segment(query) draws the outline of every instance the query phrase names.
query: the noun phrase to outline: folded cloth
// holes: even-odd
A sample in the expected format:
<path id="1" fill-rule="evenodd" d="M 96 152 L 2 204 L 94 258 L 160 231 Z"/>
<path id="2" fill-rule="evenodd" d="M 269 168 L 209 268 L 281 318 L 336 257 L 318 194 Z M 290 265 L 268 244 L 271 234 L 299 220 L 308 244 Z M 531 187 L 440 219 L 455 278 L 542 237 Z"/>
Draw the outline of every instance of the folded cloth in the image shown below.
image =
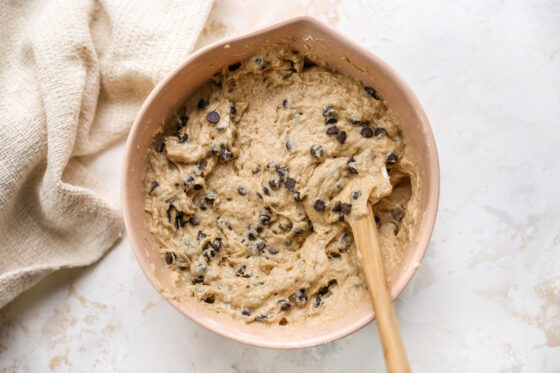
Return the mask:
<path id="1" fill-rule="evenodd" d="M 98 153 L 125 136 L 142 102 L 158 81 L 185 59 L 192 50 L 212 5 L 212 0 L 112 0 L 75 0 L 26 1 L 15 0 L 0 2 L 0 45 L 0 307 L 53 271 L 61 268 L 87 265 L 97 261 L 118 239 L 124 230 L 117 202 L 110 202 L 109 194 L 81 162 L 81 157 Z"/>

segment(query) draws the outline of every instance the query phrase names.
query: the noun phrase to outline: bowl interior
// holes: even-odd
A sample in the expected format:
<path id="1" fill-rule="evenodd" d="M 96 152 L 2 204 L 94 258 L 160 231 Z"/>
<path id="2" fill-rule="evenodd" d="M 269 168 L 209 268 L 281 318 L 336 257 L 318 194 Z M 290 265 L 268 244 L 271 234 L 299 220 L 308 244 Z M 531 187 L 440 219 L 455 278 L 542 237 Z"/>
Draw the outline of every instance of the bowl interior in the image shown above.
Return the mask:
<path id="1" fill-rule="evenodd" d="M 389 286 L 393 299 L 399 295 L 414 273 L 425 252 L 434 225 L 439 193 L 439 169 L 435 145 L 427 119 L 416 97 L 400 77 L 385 63 L 366 50 L 347 40 L 326 26 L 309 17 L 298 17 L 242 36 L 214 44 L 200 50 L 157 86 L 145 102 L 135 121 L 128 140 L 123 171 L 122 193 L 125 222 L 134 252 L 140 265 L 148 278 L 173 306 L 199 324 L 222 335 L 242 342 L 264 347 L 285 348 L 296 348 L 316 345 L 339 338 L 357 330 L 372 320 L 374 316 L 371 305 L 368 299 L 351 313 L 326 325 L 320 325 L 297 329 L 269 328 L 232 321 L 210 311 L 197 302 L 181 295 L 181 290 L 174 285 L 163 261 L 155 251 L 153 241 L 144 225 L 143 177 L 147 161 L 147 152 L 162 124 L 183 102 L 224 65 L 248 58 L 266 45 L 283 43 L 297 50 L 304 51 L 326 62 L 331 68 L 355 77 L 367 85 L 373 86 L 401 118 L 404 135 L 418 162 L 420 187 L 419 210 L 423 212 L 414 235 L 414 239 L 400 265 L 391 276 Z"/>

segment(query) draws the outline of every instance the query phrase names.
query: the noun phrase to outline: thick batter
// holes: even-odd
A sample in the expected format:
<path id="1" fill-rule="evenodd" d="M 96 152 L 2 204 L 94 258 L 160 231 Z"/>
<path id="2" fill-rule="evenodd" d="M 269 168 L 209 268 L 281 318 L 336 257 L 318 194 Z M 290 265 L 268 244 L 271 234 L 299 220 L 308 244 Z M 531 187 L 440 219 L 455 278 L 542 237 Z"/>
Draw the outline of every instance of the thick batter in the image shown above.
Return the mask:
<path id="1" fill-rule="evenodd" d="M 373 204 L 388 276 L 399 263 L 409 242 L 416 215 L 417 185 L 416 166 L 399 130 L 397 117 L 375 91 L 352 78 L 311 63 L 302 53 L 277 48 L 226 67 L 188 101 L 155 142 L 145 176 L 147 225 L 161 251 L 162 257 L 187 295 L 194 297 L 215 311 L 243 321 L 282 326 L 312 324 L 333 319 L 356 308 L 367 295 L 348 220 L 364 215 L 368 201 Z"/>

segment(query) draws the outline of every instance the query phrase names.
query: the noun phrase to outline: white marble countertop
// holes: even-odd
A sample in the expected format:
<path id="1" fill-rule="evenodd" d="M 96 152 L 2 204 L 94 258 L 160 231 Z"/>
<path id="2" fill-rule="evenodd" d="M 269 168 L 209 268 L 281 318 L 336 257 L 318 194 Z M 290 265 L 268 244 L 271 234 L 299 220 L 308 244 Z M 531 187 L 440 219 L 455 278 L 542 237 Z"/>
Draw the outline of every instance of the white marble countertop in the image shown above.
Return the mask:
<path id="1" fill-rule="evenodd" d="M 395 305 L 412 368 L 416 372 L 560 372 L 560 3 L 556 1 L 498 1 L 468 0 L 455 2 L 359 1 L 280 1 L 222 1 L 217 2 L 198 47 L 225 36 L 238 34 L 257 26 L 308 11 L 374 52 L 398 70 L 417 93 L 431 121 L 440 155 L 442 179 L 440 209 L 433 237 L 422 266 Z M 375 323 L 342 340 L 312 349 L 285 351 L 259 349 L 227 340 L 192 323 L 162 299 L 141 273 L 126 237 L 97 264 L 85 269 L 64 270 L 53 275 L 0 311 L 0 371 L 143 372 L 356 372 L 384 370 L 383 356 Z M 117 196 L 123 144 L 89 162 Z"/>

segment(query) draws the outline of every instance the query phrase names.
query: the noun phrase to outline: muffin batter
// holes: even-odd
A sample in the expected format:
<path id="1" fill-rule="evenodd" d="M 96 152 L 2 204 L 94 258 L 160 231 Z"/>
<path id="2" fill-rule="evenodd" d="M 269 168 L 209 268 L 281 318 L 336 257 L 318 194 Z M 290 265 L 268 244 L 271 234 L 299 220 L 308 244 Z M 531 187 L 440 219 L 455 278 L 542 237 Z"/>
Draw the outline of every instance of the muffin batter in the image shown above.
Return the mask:
<path id="1" fill-rule="evenodd" d="M 317 323 L 333 319 L 358 307 L 367 295 L 360 268 L 360 263 L 348 221 L 364 215 L 368 201 L 373 204 L 387 273 L 391 273 L 399 263 L 409 242 L 416 215 L 417 185 L 416 166 L 399 130 L 397 117 L 375 91 L 352 78 L 311 63 L 302 53 L 278 48 L 226 67 L 190 99 L 156 140 L 145 176 L 147 226 L 160 250 L 162 256 L 186 295 L 194 297 L 215 311 L 246 322 L 285 326 Z"/>

